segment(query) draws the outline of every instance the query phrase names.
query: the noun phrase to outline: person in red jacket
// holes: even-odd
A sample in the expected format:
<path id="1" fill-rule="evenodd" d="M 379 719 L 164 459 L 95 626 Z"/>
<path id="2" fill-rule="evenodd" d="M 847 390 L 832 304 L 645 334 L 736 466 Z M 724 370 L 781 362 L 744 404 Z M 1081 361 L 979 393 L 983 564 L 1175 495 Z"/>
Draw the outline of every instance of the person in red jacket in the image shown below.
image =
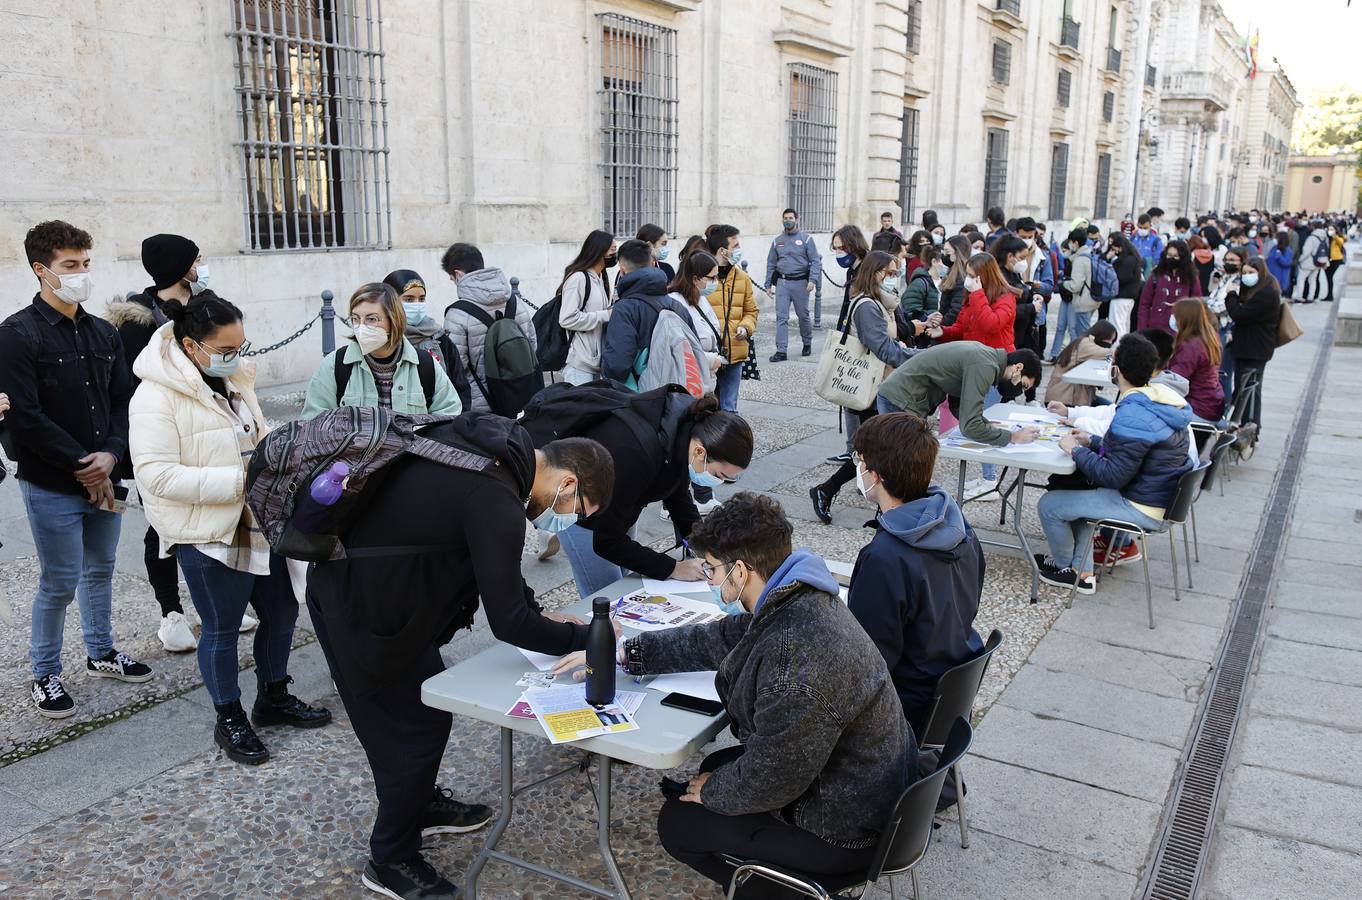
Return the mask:
<path id="1" fill-rule="evenodd" d="M 1137 305 L 1137 329 L 1148 328 L 1158 328 L 1170 334 L 1176 334 L 1176 326 L 1172 320 L 1173 306 L 1180 300 L 1191 297 L 1200 298 L 1202 294 L 1200 278 L 1187 243 L 1179 240 L 1173 240 L 1165 248 L 1161 258 L 1145 283 Z"/>
<path id="2" fill-rule="evenodd" d="M 965 302 L 954 324 L 941 327 L 939 316 L 930 319 L 929 336 L 940 341 L 969 340 L 1012 353 L 1015 349 L 1014 325 L 1017 315 L 1017 298 L 994 257 L 985 251 L 972 255 L 966 266 L 966 277 L 964 281 Z M 980 478 L 965 485 L 964 499 L 998 500 L 996 467 L 991 464 L 983 464 Z M 993 387 L 986 396 L 986 404 L 1001 402 L 1001 394 Z"/>

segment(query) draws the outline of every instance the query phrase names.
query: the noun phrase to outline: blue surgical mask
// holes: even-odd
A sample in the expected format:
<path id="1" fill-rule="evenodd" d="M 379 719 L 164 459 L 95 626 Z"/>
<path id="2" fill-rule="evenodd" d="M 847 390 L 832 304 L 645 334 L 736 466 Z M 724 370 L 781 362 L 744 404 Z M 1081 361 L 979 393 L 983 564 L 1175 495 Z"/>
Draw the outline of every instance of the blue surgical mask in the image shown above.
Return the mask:
<path id="1" fill-rule="evenodd" d="M 408 325 L 417 325 L 424 321 L 427 315 L 427 304 L 424 302 L 408 302 L 404 301 L 403 305 L 407 320 Z"/>
<path id="2" fill-rule="evenodd" d="M 1241 279 L 1244 286 L 1249 287 L 1255 286 L 1258 282 L 1259 278 L 1257 271 L 1253 270 L 1249 270 L 1244 272 Z"/>
<path id="3" fill-rule="evenodd" d="M 659 262 L 667 260 L 670 254 L 670 247 L 665 245 L 656 251 L 656 258 Z"/>
<path id="4" fill-rule="evenodd" d="M 224 361 L 222 353 L 214 353 L 208 348 L 199 343 L 199 347 L 209 358 L 209 366 L 200 366 L 201 371 L 208 376 L 226 379 L 236 374 L 239 369 L 241 359 L 240 355 L 236 355 L 229 361 Z"/>
<path id="5" fill-rule="evenodd" d="M 555 511 L 562 489 L 561 484 L 554 496 L 553 501 L 536 517 L 530 521 L 538 530 L 555 534 L 562 532 L 576 523 L 578 519 L 578 514 L 575 510 L 576 504 L 574 499 L 574 511 L 566 514 L 559 513 Z"/>
<path id="6" fill-rule="evenodd" d="M 190 282 L 191 295 L 196 296 L 209 288 L 210 276 L 209 270 L 207 265 L 201 264 L 196 267 L 196 279 Z"/>
<path id="7" fill-rule="evenodd" d="M 735 564 L 730 566 L 729 573 L 719 586 L 710 586 L 715 602 L 726 616 L 738 616 L 747 612 L 740 601 L 726 602 L 722 596 L 722 589 L 728 582 L 735 570 Z"/>
<path id="8" fill-rule="evenodd" d="M 744 258 L 741 248 L 734 248 L 729 251 L 729 259 L 731 264 L 735 266 L 739 266 Z"/>
<path id="9" fill-rule="evenodd" d="M 706 283 L 701 289 L 700 293 L 702 297 L 708 297 L 716 291 L 718 287 L 718 281 L 712 281 Z"/>
<path id="10" fill-rule="evenodd" d="M 724 483 L 724 479 L 707 471 L 708 459 L 706 452 L 705 460 L 700 471 L 696 471 L 688 467 L 688 472 L 692 483 L 698 487 L 712 488 L 716 487 Z"/>
<path id="11" fill-rule="evenodd" d="M 855 261 L 855 257 L 849 253 L 844 253 L 837 256 L 836 260 L 839 266 L 845 269 L 849 269 Z"/>

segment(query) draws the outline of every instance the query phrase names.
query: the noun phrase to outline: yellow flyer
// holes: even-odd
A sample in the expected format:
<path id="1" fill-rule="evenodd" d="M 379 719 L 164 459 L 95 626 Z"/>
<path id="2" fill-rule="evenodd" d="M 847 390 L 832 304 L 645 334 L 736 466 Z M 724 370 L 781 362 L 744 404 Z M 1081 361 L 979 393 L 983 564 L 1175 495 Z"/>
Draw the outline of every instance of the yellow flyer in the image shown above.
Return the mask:
<path id="1" fill-rule="evenodd" d="M 525 691 L 524 697 L 552 743 L 559 744 L 603 735 L 637 730 L 639 726 L 617 694 L 616 701 L 597 709 L 585 701 L 585 684 L 572 684 Z"/>

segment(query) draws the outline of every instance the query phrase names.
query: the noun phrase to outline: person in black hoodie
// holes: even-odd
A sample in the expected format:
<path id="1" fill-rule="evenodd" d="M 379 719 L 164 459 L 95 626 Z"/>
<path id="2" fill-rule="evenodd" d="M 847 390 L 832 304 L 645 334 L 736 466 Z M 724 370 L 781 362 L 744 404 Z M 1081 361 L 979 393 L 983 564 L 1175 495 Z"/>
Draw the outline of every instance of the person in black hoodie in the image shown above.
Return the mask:
<path id="1" fill-rule="evenodd" d="M 608 451 L 590 440 L 572 439 L 550 442 L 536 451 L 526 431 L 510 419 L 473 412 L 422 431 L 426 437 L 487 456 L 493 461 L 480 471 L 452 468 L 408 454 L 368 480 L 345 544 L 354 557 L 315 564 L 308 581 L 307 602 L 314 628 L 341 698 L 373 771 L 378 807 L 363 884 L 389 897 L 456 898 L 459 890 L 421 858 L 422 834 L 471 831 L 487 823 L 492 811 L 487 806 L 462 804 L 435 783 L 452 724 L 452 714 L 422 704 L 421 683 L 446 668 L 438 650 L 461 628 L 471 627 L 480 598 L 494 637 L 529 650 L 558 655 L 585 648 L 587 627 L 575 618 L 541 611 L 521 575 L 520 564 L 526 518 L 551 531 L 609 505 L 616 472 Z M 427 552 L 381 555 L 386 547 L 429 548 Z M 380 555 L 359 556 L 368 547 Z"/>
<path id="2" fill-rule="evenodd" d="M 934 687 L 942 673 L 979 653 L 984 645 L 972 624 L 978 612 L 985 573 L 985 560 L 978 540 L 955 501 L 945 491 L 931 483 L 939 443 L 926 421 L 908 413 L 886 413 L 869 420 L 857 431 L 856 444 L 858 489 L 879 508 L 873 524 L 876 536 L 859 552 L 848 591 L 848 606 L 884 657 L 913 734 L 923 735 L 930 714 Z"/>
<path id="3" fill-rule="evenodd" d="M 615 475 L 612 497 L 598 513 L 584 518 L 560 534 L 561 544 L 569 559 L 580 595 L 587 598 L 631 571 L 648 578 L 699 581 L 704 577 L 697 559 L 678 560 L 637 543 L 631 535 L 645 506 L 660 500 L 669 513 L 678 541 L 687 537 L 700 518 L 691 495 L 692 485 L 711 488 L 736 481 L 750 463 L 753 451 L 752 429 L 739 414 L 721 410 L 714 394 L 695 399 L 679 386 L 670 385 L 640 394 L 631 393 L 621 385 L 598 381 L 580 386 L 552 384 L 532 401 L 521 422 L 537 446 L 569 436 L 586 437 L 604 446 L 614 459 Z M 599 403 L 616 404 L 613 413 L 575 416 L 563 411 Z"/>
<path id="4" fill-rule="evenodd" d="M 157 234 L 143 240 L 141 250 L 143 266 L 154 282 L 141 293 L 108 304 L 104 318 L 115 326 L 123 345 L 125 358 L 134 389 L 140 381 L 131 372 L 132 366 L 157 329 L 168 321 L 161 309 L 161 301 L 172 299 L 187 303 L 191 297 L 206 288 L 209 275 L 196 243 L 185 237 L 173 234 Z M 187 652 L 197 648 L 197 640 L 186 619 L 179 593 L 179 578 L 175 555 L 160 558 L 160 540 L 156 531 L 148 526 L 144 539 L 144 562 L 147 576 L 161 610 L 161 622 L 157 635 L 168 652 Z M 130 455 L 121 461 L 115 471 L 116 479 L 131 481 L 133 476 Z M 248 615 L 243 618 L 244 631 L 254 627 L 257 621 Z"/>
<path id="5" fill-rule="evenodd" d="M 1016 307 L 1014 322 L 1014 347 L 1018 349 L 1034 347 L 1035 342 L 1035 329 L 1039 302 L 1034 290 L 1024 277 L 1030 268 L 1030 251 L 1023 240 L 1014 234 L 1007 233 L 994 240 L 988 251 L 996 260 L 1008 284 L 1012 288 Z"/>
<path id="6" fill-rule="evenodd" d="M 617 258 L 621 274 L 615 286 L 617 296 L 605 334 L 601 358 L 601 377 L 624 382 L 634 370 L 639 352 L 650 347 L 652 333 L 662 309 L 671 309 L 692 329 L 690 314 L 683 304 L 668 296 L 669 280 L 663 270 L 654 265 L 653 248 L 651 244 L 636 239 L 624 242 L 618 249 Z"/>

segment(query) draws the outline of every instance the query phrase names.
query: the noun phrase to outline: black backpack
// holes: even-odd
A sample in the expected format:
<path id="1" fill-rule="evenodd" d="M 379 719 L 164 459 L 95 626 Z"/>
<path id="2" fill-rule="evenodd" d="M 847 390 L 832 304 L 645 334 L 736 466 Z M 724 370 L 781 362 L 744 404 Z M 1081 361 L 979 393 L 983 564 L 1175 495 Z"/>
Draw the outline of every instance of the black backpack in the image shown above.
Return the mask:
<path id="1" fill-rule="evenodd" d="M 559 371 L 566 365 L 570 346 L 570 336 L 567 330 L 561 326 L 559 321 L 562 303 L 562 290 L 561 285 L 554 297 L 546 304 L 540 307 L 531 306 L 536 309 L 532 321 L 537 340 L 537 354 L 541 370 L 546 372 Z M 586 281 L 583 305 L 590 299 L 591 285 L 590 278 L 584 276 Z"/>
<path id="2" fill-rule="evenodd" d="M 435 363 L 433 357 L 425 351 L 418 349 L 418 372 L 428 412 L 432 404 L 435 390 Z M 339 404 L 345 393 L 354 367 L 344 361 L 345 349 L 343 348 L 335 352 L 334 371 L 336 390 L 336 402 Z"/>
<path id="3" fill-rule="evenodd" d="M 560 382 L 546 386 L 528 403 L 518 424 L 526 429 L 536 449 L 560 438 L 587 436 L 596 425 L 613 415 L 621 419 L 643 445 L 663 438 L 665 431 L 662 424 L 666 413 L 668 395 L 683 394 L 687 400 L 693 399 L 681 385 L 670 384 L 642 393 L 634 392 L 618 381 L 602 379 L 581 385 Z M 663 439 L 665 453 L 669 456 L 672 449 Z"/>
<path id="4" fill-rule="evenodd" d="M 483 378 L 478 377 L 476 360 L 468 360 L 468 373 L 486 401 L 490 410 L 500 416 L 515 418 L 530 400 L 543 386 L 543 378 L 536 354 L 523 330 L 515 320 L 517 298 L 513 293 L 504 308 L 493 315 L 470 301 L 460 300 L 450 306 L 473 317 L 487 327 L 483 348 Z"/>

